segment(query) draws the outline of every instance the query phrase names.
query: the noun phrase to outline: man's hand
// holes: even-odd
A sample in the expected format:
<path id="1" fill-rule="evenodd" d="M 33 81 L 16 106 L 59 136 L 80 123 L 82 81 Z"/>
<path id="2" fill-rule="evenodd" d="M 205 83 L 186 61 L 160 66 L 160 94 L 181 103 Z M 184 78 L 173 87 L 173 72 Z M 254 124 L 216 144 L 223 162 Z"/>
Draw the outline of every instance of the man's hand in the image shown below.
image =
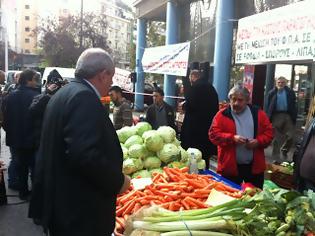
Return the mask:
<path id="1" fill-rule="evenodd" d="M 246 144 L 245 147 L 248 149 L 253 149 L 257 148 L 259 144 L 257 140 L 258 139 L 251 139 L 253 140 L 249 140 Z"/>
<path id="2" fill-rule="evenodd" d="M 119 193 L 120 194 L 125 192 L 130 186 L 131 180 L 129 176 L 125 175 L 124 176 L 124 181 L 123 185 L 120 190 Z"/>
<path id="3" fill-rule="evenodd" d="M 234 135 L 233 139 L 236 144 L 245 144 L 246 143 L 248 139 L 242 136 L 238 135 Z"/>
<path id="4" fill-rule="evenodd" d="M 49 94 L 53 94 L 58 88 L 58 85 L 54 84 L 51 84 L 47 86 L 47 91 Z"/>

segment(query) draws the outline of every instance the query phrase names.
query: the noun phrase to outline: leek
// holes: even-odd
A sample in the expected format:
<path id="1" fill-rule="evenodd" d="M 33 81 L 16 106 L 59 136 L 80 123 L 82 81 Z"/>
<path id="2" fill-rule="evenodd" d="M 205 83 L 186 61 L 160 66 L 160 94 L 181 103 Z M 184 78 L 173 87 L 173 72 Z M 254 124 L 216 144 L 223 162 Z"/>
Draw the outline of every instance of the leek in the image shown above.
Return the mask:
<path id="1" fill-rule="evenodd" d="M 205 219 L 201 220 L 196 220 L 180 221 L 168 222 L 152 223 L 144 221 L 133 221 L 133 228 L 135 229 L 139 229 L 155 231 L 160 232 L 174 231 L 183 230 L 187 230 L 187 228 L 190 230 L 210 230 L 217 229 L 215 230 L 225 229 L 229 229 L 230 227 L 229 223 L 225 220 L 224 219 L 211 221 L 213 220 L 210 219 Z"/>
<path id="2" fill-rule="evenodd" d="M 161 233 L 160 236 L 192 236 L 190 235 L 197 236 L 232 236 L 232 234 L 228 234 L 224 233 L 209 231 L 202 231 L 192 230 L 190 231 L 187 230 L 183 231 L 176 231 L 164 233 Z"/>

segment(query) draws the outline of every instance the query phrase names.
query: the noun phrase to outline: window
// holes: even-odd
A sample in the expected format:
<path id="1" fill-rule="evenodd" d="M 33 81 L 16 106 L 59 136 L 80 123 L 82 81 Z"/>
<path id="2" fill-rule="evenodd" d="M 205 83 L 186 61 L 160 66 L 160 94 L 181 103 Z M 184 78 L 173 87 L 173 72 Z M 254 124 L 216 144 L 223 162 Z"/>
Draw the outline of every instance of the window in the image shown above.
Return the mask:
<path id="1" fill-rule="evenodd" d="M 29 43 L 30 41 L 30 39 L 29 38 L 25 38 L 25 43 Z"/>
<path id="2" fill-rule="evenodd" d="M 25 20 L 28 20 L 26 21 L 30 20 L 30 16 L 25 16 Z"/>
<path id="3" fill-rule="evenodd" d="M 30 52 L 30 50 L 26 49 L 25 52 L 25 54 L 29 54 Z"/>
<path id="4" fill-rule="evenodd" d="M 30 5 L 25 5 L 25 9 L 30 9 Z"/>
<path id="5" fill-rule="evenodd" d="M 25 27 L 25 32 L 30 32 L 30 27 Z"/>

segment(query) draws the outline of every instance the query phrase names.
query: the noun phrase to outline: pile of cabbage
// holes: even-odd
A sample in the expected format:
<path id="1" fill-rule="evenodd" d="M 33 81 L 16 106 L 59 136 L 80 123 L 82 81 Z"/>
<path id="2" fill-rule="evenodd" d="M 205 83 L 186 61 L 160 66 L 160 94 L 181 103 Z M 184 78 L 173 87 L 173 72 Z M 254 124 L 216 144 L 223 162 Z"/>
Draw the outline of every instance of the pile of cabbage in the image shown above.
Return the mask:
<path id="1" fill-rule="evenodd" d="M 197 148 L 189 148 L 185 150 L 180 146 L 180 142 L 176 137 L 176 133 L 174 129 L 168 126 L 159 127 L 157 130 L 153 130 L 150 124 L 146 122 L 139 122 L 136 126 L 128 127 L 124 127 L 116 132 L 118 136 L 123 152 L 124 159 L 123 164 L 123 171 L 124 173 L 133 177 L 151 177 L 153 172 L 162 172 L 164 166 L 181 168 L 189 165 L 192 154 L 196 158 L 198 167 L 200 169 L 205 169 L 205 162 L 202 158 L 202 154 Z"/>

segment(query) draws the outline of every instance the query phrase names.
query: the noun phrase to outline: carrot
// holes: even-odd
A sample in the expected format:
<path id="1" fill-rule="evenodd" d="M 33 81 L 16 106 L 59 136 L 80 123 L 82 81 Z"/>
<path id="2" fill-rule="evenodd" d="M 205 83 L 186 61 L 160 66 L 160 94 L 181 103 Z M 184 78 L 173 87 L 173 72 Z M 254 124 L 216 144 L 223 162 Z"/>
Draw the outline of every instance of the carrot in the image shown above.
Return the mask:
<path id="1" fill-rule="evenodd" d="M 199 195 L 206 194 L 204 195 L 209 194 L 210 194 L 211 190 L 205 189 L 197 189 L 193 192 Z"/>
<path id="2" fill-rule="evenodd" d="M 123 217 L 116 217 L 116 223 L 120 225 L 122 227 L 120 228 L 125 228 L 125 221 Z"/>
<path id="3" fill-rule="evenodd" d="M 132 191 L 126 195 L 121 199 L 120 198 L 120 203 L 124 204 L 128 201 L 135 196 L 137 191 Z"/>
<path id="4" fill-rule="evenodd" d="M 188 173 L 189 169 L 188 167 L 184 167 L 179 170 L 183 173 Z"/>
<path id="5" fill-rule="evenodd" d="M 204 188 L 205 186 L 205 185 L 201 183 L 197 183 L 196 181 L 189 179 L 185 179 L 185 181 L 187 181 L 192 187 L 197 188 Z"/>
<path id="6" fill-rule="evenodd" d="M 195 199 L 190 197 L 186 197 L 185 200 L 186 202 L 190 202 L 195 204 L 196 205 L 201 208 L 207 208 L 208 206 L 204 203 L 202 201 L 198 200 Z"/>
<path id="7" fill-rule="evenodd" d="M 141 204 L 140 203 L 136 203 L 133 209 L 133 213 L 135 213 L 141 208 Z"/>
<path id="8" fill-rule="evenodd" d="M 160 173 L 153 173 L 155 174 L 152 180 L 152 182 L 155 182 L 153 183 L 157 182 L 157 181 L 160 177 L 162 174 Z"/>
<path id="9" fill-rule="evenodd" d="M 115 227 L 114 234 L 116 236 L 123 236 L 123 234 L 119 233 Z"/>
<path id="10" fill-rule="evenodd" d="M 189 210 L 190 208 L 189 204 L 185 202 L 187 201 L 183 200 L 182 199 L 181 203 L 185 210 Z"/>
<path id="11" fill-rule="evenodd" d="M 136 202 L 134 201 L 133 200 L 125 210 L 123 213 L 123 215 L 126 215 L 132 213 L 133 209 L 135 206 Z"/>
<path id="12" fill-rule="evenodd" d="M 169 209 L 169 210 L 174 211 L 175 211 L 175 203 L 174 202 L 170 202 Z"/>
<path id="13" fill-rule="evenodd" d="M 124 212 L 129 206 L 131 204 L 133 204 L 131 203 L 136 201 L 131 200 L 128 202 L 124 204 L 126 205 L 124 205 L 120 208 L 117 210 L 116 211 L 116 216 L 122 216 Z"/>

